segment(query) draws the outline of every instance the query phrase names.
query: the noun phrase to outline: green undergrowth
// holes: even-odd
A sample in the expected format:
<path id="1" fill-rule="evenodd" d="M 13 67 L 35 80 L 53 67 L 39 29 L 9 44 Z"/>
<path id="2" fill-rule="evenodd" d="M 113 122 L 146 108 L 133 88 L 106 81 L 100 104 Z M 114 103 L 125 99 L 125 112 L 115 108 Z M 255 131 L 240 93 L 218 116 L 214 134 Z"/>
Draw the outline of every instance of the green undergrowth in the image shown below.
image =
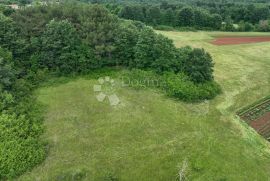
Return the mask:
<path id="1" fill-rule="evenodd" d="M 40 163 L 44 160 L 47 154 L 46 142 L 41 139 L 41 134 L 42 135 L 44 131 L 43 122 L 43 107 L 37 103 L 35 96 L 26 95 L 19 101 L 15 103 L 17 104 L 4 111 L 0 115 L 0 171 L 0 180 L 6 180 L 18 176 L 25 172 L 31 170 L 35 166 Z M 14 99 L 11 95 L 8 100 L 12 100 Z"/>
<path id="2" fill-rule="evenodd" d="M 217 83 L 213 81 L 209 81 L 204 83 L 197 84 L 191 81 L 188 76 L 182 73 L 175 74 L 168 72 L 161 75 L 155 73 L 151 71 L 146 71 L 135 69 L 131 71 L 127 71 L 122 74 L 122 84 L 138 89 L 145 88 L 157 88 L 161 90 L 167 95 L 174 98 L 188 102 L 200 102 L 200 101 L 212 99 L 221 93 L 221 88 Z"/>

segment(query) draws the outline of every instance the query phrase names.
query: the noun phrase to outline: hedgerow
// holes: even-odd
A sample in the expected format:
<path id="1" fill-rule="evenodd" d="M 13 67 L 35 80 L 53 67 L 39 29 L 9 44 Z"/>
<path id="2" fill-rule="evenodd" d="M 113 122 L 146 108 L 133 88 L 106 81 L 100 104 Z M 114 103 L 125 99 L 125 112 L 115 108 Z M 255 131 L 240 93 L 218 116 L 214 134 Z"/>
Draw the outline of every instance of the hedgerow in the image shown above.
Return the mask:
<path id="1" fill-rule="evenodd" d="M 156 73 L 152 71 L 147 71 L 136 69 L 129 71 L 124 71 L 121 76 L 122 85 L 138 89 L 153 88 L 162 90 L 166 95 L 188 102 L 195 102 L 212 99 L 221 93 L 221 88 L 215 81 L 210 81 L 198 84 L 194 83 L 188 76 L 183 73 L 176 74 L 171 72 L 165 72 L 161 75 Z"/>

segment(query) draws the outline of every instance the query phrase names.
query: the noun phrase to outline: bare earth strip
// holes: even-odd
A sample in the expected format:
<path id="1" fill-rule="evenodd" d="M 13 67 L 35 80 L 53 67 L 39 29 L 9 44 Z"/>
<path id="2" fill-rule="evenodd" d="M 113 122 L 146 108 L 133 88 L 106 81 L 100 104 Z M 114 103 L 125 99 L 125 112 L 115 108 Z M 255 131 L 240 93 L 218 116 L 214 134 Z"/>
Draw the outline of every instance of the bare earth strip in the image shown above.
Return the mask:
<path id="1" fill-rule="evenodd" d="M 260 134 L 268 140 L 270 141 L 270 112 L 269 112 L 265 114 L 261 117 L 255 120 L 251 123 L 251 126 Z"/>

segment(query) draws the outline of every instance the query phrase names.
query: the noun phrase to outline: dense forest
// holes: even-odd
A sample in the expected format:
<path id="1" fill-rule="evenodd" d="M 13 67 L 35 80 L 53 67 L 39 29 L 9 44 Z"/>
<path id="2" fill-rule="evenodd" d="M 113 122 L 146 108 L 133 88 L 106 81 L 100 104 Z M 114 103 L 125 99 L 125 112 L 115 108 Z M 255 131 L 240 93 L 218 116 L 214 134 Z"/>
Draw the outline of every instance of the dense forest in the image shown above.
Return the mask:
<path id="1" fill-rule="evenodd" d="M 159 28 L 163 25 L 173 27 L 192 27 L 195 29 L 216 30 L 231 31 L 269 31 L 270 29 L 269 23 L 270 11 L 270 6 L 267 4 L 254 4 L 220 3 L 199 2 L 187 4 L 174 4 L 166 2 L 163 2 L 159 5 L 134 4 L 124 5 L 114 5 L 108 4 L 107 7 L 114 13 L 118 15 L 122 18 L 141 21 L 152 26 L 159 27 Z"/>
<path id="2" fill-rule="evenodd" d="M 160 1 L 156 0 L 150 1 L 143 1 L 131 0 L 127 1 L 109 0 L 81 0 L 81 2 L 104 4 L 109 9 L 111 13 L 118 15 L 121 18 L 139 21 L 143 22 L 149 25 L 153 26 L 157 29 L 171 30 L 173 28 L 177 28 L 181 30 L 211 30 L 234 31 L 260 31 L 265 32 L 270 31 L 269 19 L 270 17 L 270 6 L 269 1 L 265 0 L 259 1 L 240 1 L 242 0 L 234 1 L 202 1 L 198 0 L 188 1 L 181 0 L 169 1 Z M 41 1 L 23 0 L 11 0 L 9 1 L 5 1 L 5 4 L 17 3 L 23 6 L 27 4 L 41 2 Z M 56 1 L 42 1 L 43 2 L 58 2 Z"/>

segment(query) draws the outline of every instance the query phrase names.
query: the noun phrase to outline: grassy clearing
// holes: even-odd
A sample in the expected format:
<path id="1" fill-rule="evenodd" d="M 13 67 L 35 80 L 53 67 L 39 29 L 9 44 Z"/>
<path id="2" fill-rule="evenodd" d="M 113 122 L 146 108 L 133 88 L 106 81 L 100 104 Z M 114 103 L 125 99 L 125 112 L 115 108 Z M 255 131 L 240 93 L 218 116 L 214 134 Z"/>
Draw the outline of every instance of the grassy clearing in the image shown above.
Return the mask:
<path id="1" fill-rule="evenodd" d="M 238 109 L 254 102 L 259 99 L 268 95 L 270 91 L 270 51 L 270 43 L 261 43 L 244 45 L 222 46 L 217 46 L 207 43 L 217 33 L 195 32 L 159 32 L 174 40 L 177 46 L 190 45 L 194 47 L 202 47 L 211 53 L 215 61 L 215 77 L 222 87 L 224 93 L 212 101 L 199 104 L 189 104 L 173 100 L 154 90 L 136 90 L 120 87 L 116 91 L 122 103 L 116 107 L 112 107 L 106 102 L 98 102 L 95 97 L 93 86 L 98 83 L 96 78 L 80 78 L 41 88 L 37 92 L 40 101 L 46 105 L 46 130 L 44 137 L 49 143 L 50 151 L 46 160 L 31 172 L 22 176 L 17 180 L 70 180 L 74 175 L 82 180 L 107 180 L 115 178 L 122 180 L 147 181 L 151 180 L 156 181 L 175 180 L 185 161 L 187 165 L 186 174 L 189 180 L 236 180 L 270 180 L 270 147 L 268 143 L 244 123 L 236 118 L 235 113 Z"/>

